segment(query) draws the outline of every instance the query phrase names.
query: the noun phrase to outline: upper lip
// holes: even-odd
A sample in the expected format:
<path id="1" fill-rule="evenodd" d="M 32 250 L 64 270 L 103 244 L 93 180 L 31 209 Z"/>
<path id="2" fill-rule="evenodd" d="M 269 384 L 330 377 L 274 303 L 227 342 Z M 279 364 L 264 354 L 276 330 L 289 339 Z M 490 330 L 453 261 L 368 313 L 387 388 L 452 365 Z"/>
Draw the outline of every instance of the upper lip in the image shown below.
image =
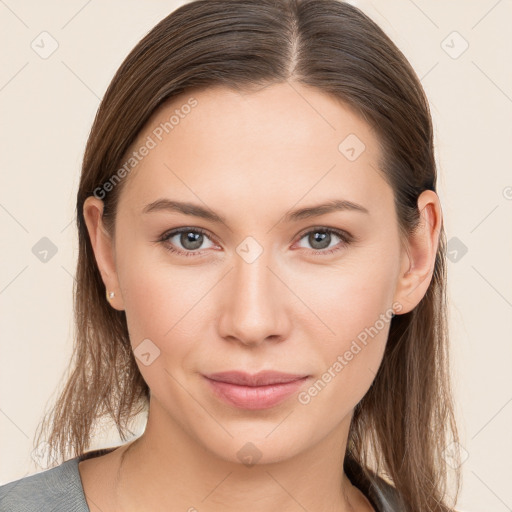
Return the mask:
<path id="1" fill-rule="evenodd" d="M 271 370 L 267 370 L 252 374 L 241 371 L 230 371 L 207 374 L 203 375 L 212 380 L 239 385 L 252 386 L 261 386 L 286 383 L 295 381 L 307 377 L 307 375 L 301 374 L 295 374 L 285 373 Z"/>

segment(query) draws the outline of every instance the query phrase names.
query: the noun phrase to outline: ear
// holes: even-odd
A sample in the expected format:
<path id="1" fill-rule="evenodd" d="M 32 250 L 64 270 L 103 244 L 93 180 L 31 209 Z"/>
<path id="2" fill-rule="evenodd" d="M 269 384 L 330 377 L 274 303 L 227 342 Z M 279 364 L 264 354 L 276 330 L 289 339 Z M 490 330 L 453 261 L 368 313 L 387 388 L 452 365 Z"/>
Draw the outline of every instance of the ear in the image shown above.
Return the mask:
<path id="1" fill-rule="evenodd" d="M 116 269 L 114 244 L 112 238 L 105 228 L 102 217 L 104 204 L 103 201 L 93 196 L 90 196 L 84 201 L 83 212 L 87 228 L 98 267 L 107 292 L 114 292 L 114 298 L 107 299 L 111 306 L 118 310 L 124 310 L 124 305 L 118 280 L 118 277 Z"/>
<path id="2" fill-rule="evenodd" d="M 397 314 L 407 313 L 414 309 L 424 296 L 430 284 L 434 270 L 436 254 L 438 248 L 439 236 L 442 225 L 442 214 L 440 202 L 436 193 L 431 190 L 425 190 L 419 197 L 417 202 L 420 213 L 420 222 L 416 230 L 412 233 L 407 241 L 406 248 L 403 254 L 400 276 L 395 293 L 395 301 L 401 304 L 402 308 L 397 310 Z"/>

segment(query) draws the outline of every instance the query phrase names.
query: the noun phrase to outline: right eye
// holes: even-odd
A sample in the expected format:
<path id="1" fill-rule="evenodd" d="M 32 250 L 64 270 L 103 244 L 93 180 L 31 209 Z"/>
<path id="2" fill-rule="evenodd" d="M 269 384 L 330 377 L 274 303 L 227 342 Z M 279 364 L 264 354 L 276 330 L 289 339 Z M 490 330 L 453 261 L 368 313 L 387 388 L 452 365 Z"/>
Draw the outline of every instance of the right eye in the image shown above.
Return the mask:
<path id="1" fill-rule="evenodd" d="M 210 239 L 206 231 L 200 228 L 184 227 L 168 231 L 162 235 L 159 241 L 163 243 L 166 249 L 173 253 L 186 256 L 194 256 L 198 254 L 197 250 L 204 244 L 205 239 L 210 240 Z M 181 244 L 181 247 L 176 248 L 177 244 Z M 171 240 L 176 239 L 175 242 Z"/>

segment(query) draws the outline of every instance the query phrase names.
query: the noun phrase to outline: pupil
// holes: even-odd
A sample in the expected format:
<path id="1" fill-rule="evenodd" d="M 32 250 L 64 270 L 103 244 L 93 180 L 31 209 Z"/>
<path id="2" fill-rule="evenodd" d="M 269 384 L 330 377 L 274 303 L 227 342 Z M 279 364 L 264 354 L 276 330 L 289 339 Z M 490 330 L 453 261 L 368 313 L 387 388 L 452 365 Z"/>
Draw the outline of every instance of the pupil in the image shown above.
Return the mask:
<path id="1" fill-rule="evenodd" d="M 185 248 L 192 250 L 198 249 L 202 244 L 202 239 L 203 235 L 200 233 L 189 232 L 185 233 L 182 233 L 180 241 Z"/>
<path id="2" fill-rule="evenodd" d="M 310 242 L 312 246 L 318 249 L 320 249 L 328 247 L 330 242 L 330 235 L 329 233 L 321 232 L 315 232 L 313 236 L 310 235 Z M 320 242 L 320 246 L 315 246 L 316 242 Z M 321 236 L 316 236 L 319 235 Z"/>

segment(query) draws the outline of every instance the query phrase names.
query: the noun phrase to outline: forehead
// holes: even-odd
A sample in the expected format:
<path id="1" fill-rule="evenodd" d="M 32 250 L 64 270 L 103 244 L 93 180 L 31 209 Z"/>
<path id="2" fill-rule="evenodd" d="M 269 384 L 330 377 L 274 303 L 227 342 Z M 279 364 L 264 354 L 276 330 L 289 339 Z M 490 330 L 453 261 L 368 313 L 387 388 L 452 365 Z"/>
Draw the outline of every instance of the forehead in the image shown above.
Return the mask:
<path id="1" fill-rule="evenodd" d="M 282 202 L 291 207 L 299 201 L 305 204 L 321 199 L 339 197 L 362 203 L 389 204 L 392 195 L 378 168 L 380 154 L 379 141 L 370 126 L 351 109 L 335 98 L 311 87 L 286 82 L 268 86 L 254 92 L 242 92 L 222 87 L 185 92 L 169 101 L 154 114 L 131 148 L 136 150 L 144 145 L 152 147 L 140 160 L 129 177 L 122 195 L 135 207 L 141 209 L 150 201 L 167 196 L 201 200 L 208 206 L 225 206 L 238 204 L 242 209 L 265 202 Z"/>

